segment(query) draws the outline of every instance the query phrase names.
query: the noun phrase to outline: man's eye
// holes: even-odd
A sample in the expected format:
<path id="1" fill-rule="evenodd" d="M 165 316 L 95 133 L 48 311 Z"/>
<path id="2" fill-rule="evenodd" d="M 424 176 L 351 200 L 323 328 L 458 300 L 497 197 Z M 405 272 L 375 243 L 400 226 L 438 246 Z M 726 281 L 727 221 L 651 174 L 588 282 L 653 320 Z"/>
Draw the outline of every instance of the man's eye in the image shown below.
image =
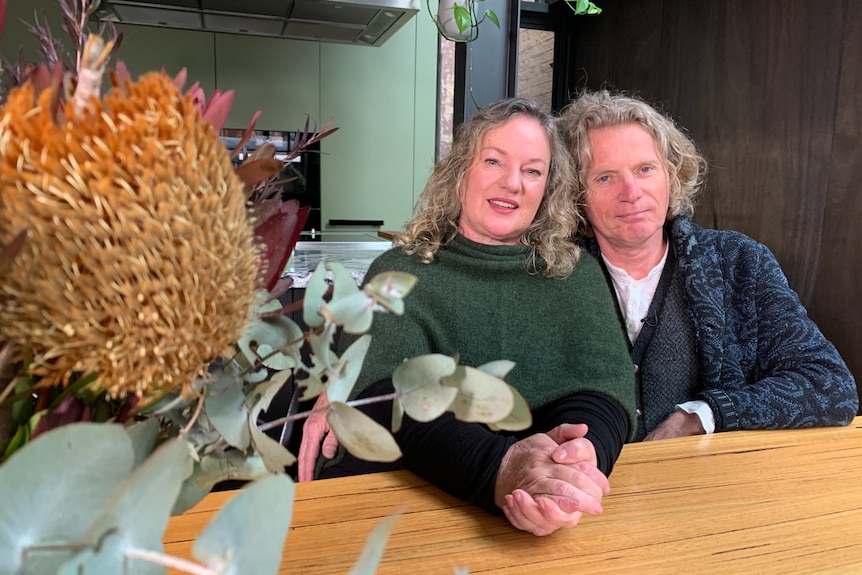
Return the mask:
<path id="1" fill-rule="evenodd" d="M 654 171 L 654 167 L 650 166 L 643 166 L 640 171 L 645 174 L 649 173 L 653 171 Z"/>
<path id="2" fill-rule="evenodd" d="M 602 175 L 597 178 L 597 182 L 600 183 L 607 183 L 611 180 L 609 175 Z"/>

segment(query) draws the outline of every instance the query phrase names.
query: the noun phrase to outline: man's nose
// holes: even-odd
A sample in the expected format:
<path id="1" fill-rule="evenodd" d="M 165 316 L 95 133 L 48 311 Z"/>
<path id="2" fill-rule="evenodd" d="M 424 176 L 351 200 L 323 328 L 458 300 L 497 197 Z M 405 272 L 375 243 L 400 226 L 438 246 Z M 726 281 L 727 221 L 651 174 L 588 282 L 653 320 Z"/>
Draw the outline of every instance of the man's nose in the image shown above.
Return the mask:
<path id="1" fill-rule="evenodd" d="M 637 199 L 642 195 L 642 191 L 637 180 L 633 174 L 625 174 L 621 181 L 621 186 L 619 194 L 624 201 L 631 201 Z"/>

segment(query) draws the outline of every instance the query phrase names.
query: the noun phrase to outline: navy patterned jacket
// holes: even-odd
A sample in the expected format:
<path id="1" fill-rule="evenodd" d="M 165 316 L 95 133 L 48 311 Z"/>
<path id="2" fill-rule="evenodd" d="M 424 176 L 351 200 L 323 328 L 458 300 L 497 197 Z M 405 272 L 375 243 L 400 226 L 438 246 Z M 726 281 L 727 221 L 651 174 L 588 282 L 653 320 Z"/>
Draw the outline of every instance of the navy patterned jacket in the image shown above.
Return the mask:
<path id="1" fill-rule="evenodd" d="M 808 316 L 797 295 L 790 287 L 776 259 L 767 247 L 738 232 L 704 229 L 684 217 L 677 217 L 666 226 L 684 281 L 684 291 L 696 333 L 703 389 L 696 398 L 707 402 L 715 415 L 717 430 L 799 428 L 821 426 L 847 425 L 855 416 L 860 405 L 854 378 L 837 351 Z M 591 240 L 588 245 L 595 250 L 597 245 Z"/>

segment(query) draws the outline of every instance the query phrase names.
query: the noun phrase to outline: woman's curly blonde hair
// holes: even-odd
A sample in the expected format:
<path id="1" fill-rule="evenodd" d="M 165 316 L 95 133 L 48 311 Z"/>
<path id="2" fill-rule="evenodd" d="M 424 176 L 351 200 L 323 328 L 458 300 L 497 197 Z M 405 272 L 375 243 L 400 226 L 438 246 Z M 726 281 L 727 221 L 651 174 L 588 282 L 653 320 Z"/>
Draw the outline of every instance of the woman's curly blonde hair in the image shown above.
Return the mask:
<path id="1" fill-rule="evenodd" d="M 515 117 L 534 118 L 545 130 L 551 153 L 551 159 L 546 190 L 534 220 L 520 238 L 520 243 L 532 249 L 527 266 L 531 274 L 539 271 L 548 277 L 564 277 L 570 274 L 580 256 L 579 247 L 571 240 L 583 220 L 575 199 L 574 177 L 571 158 L 561 137 L 554 118 L 530 99 L 512 98 L 499 101 L 480 110 L 457 129 L 450 155 L 437 162 L 427 183 L 417 202 L 415 216 L 407 223 L 405 232 L 399 235 L 396 241 L 403 245 L 405 253 L 418 255 L 423 262 L 430 263 L 439 249 L 451 242 L 457 234 L 461 211 L 460 192 L 466 174 L 477 158 L 483 138 L 489 131 L 500 127 Z"/>
<path id="2" fill-rule="evenodd" d="M 588 188 L 587 175 L 592 166 L 592 157 L 588 132 L 598 129 L 629 124 L 638 124 L 652 136 L 669 176 L 670 186 L 670 196 L 667 220 L 680 215 L 693 217 L 695 200 L 703 184 L 707 169 L 707 163 L 699 153 L 693 141 L 668 117 L 641 99 L 620 93 L 613 94 L 606 90 L 583 92 L 564 109 L 558 121 L 564 139 L 575 160 L 577 180 L 577 201 L 583 205 Z M 585 219 L 584 234 L 593 234 Z"/>

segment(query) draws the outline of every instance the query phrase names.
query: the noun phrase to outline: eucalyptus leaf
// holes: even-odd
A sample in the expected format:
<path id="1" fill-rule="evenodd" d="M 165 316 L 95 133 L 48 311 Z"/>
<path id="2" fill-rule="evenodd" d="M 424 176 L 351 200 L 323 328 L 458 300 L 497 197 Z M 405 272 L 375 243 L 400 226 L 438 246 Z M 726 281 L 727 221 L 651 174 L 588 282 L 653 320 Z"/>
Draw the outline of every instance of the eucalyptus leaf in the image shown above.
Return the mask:
<path id="1" fill-rule="evenodd" d="M 323 331 L 318 334 L 311 334 L 306 338 L 311 348 L 313 368 L 309 372 L 319 374 L 324 371 L 332 369 L 333 364 L 337 361 L 337 357 L 332 350 L 334 339 L 338 326 L 332 323 L 327 323 Z"/>
<path id="2" fill-rule="evenodd" d="M 374 276 L 362 289 L 369 295 L 375 298 L 375 300 L 391 312 L 397 315 L 402 315 L 404 311 L 404 299 L 413 288 L 418 280 L 414 275 L 403 272 L 385 272 Z"/>
<path id="3" fill-rule="evenodd" d="M 330 302 L 335 302 L 346 298 L 356 294 L 359 290 L 354 279 L 349 274 L 342 264 L 336 262 L 332 262 L 327 264 L 328 269 L 333 273 L 333 293 Z"/>
<path id="4" fill-rule="evenodd" d="M 196 558 L 222 575 L 274 575 L 278 572 L 281 561 L 283 547 L 292 518 L 292 514 L 295 486 L 288 476 L 276 475 L 259 480 L 244 488 L 223 507 L 194 543 L 192 553 Z"/>
<path id="5" fill-rule="evenodd" d="M 512 360 L 497 360 L 486 363 L 477 367 L 477 369 L 500 379 L 504 379 L 516 365 Z"/>
<path id="6" fill-rule="evenodd" d="M 204 455 L 194 466 L 193 472 L 185 481 L 171 511 L 171 515 L 178 515 L 192 508 L 204 498 L 213 488 L 216 484 L 228 480 L 243 480 L 250 481 L 271 475 L 260 457 L 253 455 L 247 455 L 235 450 L 230 450 L 224 453 Z"/>
<path id="7" fill-rule="evenodd" d="M 454 358 L 440 354 L 428 354 L 409 359 L 397 367 L 392 376 L 394 388 L 400 393 L 398 402 L 409 416 L 419 422 L 430 422 L 448 410 L 459 390 L 441 384 L 441 379 L 454 373 L 457 367 Z"/>
<path id="8" fill-rule="evenodd" d="M 324 324 L 324 319 L 319 313 L 319 308 L 326 303 L 323 296 L 328 288 L 326 281 L 326 269 L 324 263 L 320 262 L 311 276 L 308 281 L 303 299 L 303 320 L 305 324 L 312 328 L 320 326 Z"/>
<path id="9" fill-rule="evenodd" d="M 509 388 L 512 393 L 514 404 L 513 408 L 509 415 L 503 419 L 492 423 L 487 424 L 490 429 L 494 431 L 504 430 L 509 431 L 519 431 L 527 429 L 532 426 L 532 413 L 529 406 L 524 398 L 516 389 L 510 386 Z"/>
<path id="10" fill-rule="evenodd" d="M 127 558 L 127 552 L 131 550 L 163 551 L 162 538 L 173 506 L 184 480 L 192 472 L 192 460 L 190 454 L 190 445 L 182 439 L 174 439 L 163 444 L 141 465 L 117 487 L 107 504 L 86 534 L 82 541 L 89 546 L 64 565 L 61 573 L 118 573 L 139 575 L 162 574 L 164 568 L 142 560 Z"/>
<path id="11" fill-rule="evenodd" d="M 371 342 L 370 334 L 364 334 L 354 341 L 342 355 L 338 362 L 329 374 L 329 381 L 327 387 L 327 396 L 330 401 L 346 402 L 361 372 L 363 362 Z"/>
<path id="12" fill-rule="evenodd" d="M 449 408 L 459 420 L 471 422 L 491 423 L 502 420 L 510 414 L 514 407 L 514 398 L 511 387 L 503 381 L 478 369 L 467 366 L 458 366 L 454 374 L 443 379 L 443 384 L 457 389 L 457 396 Z"/>
<path id="13" fill-rule="evenodd" d="M 252 365 L 262 364 L 273 369 L 286 369 L 298 365 L 299 353 L 298 349 L 302 339 L 302 332 L 295 322 L 284 316 L 256 320 L 247 328 L 237 344 L 247 360 Z M 274 351 L 281 350 L 286 353 Z"/>
<path id="14" fill-rule="evenodd" d="M 76 542 L 82 538 L 116 488 L 131 471 L 134 459 L 131 439 L 121 425 L 78 423 L 64 426 L 45 433 L 16 453 L 0 467 L 0 567 L 8 573 L 53 573 L 72 554 L 52 551 L 29 551 L 27 566 L 22 566 L 21 560 L 24 550 L 34 546 L 49 544 L 53 545 Z"/>
<path id="15" fill-rule="evenodd" d="M 404 409 L 402 405 L 400 400 L 395 400 L 397 401 L 393 401 L 392 412 L 392 417 L 391 428 L 393 433 L 397 433 L 400 429 L 403 421 Z"/>
<path id="16" fill-rule="evenodd" d="M 248 415 L 242 380 L 232 374 L 221 371 L 214 375 L 214 379 L 208 387 L 204 405 L 206 414 L 213 426 L 231 446 L 243 450 L 250 445 L 250 436 L 247 423 Z"/>
<path id="17" fill-rule="evenodd" d="M 257 422 L 260 412 L 268 408 L 273 398 L 278 392 L 291 374 L 287 372 L 280 372 L 269 381 L 257 387 L 252 394 L 252 401 L 253 407 L 248 415 L 248 425 L 251 435 L 251 441 L 256 454 L 260 456 L 268 470 L 274 473 L 283 473 L 285 467 L 292 465 L 296 462 L 295 456 L 281 444 L 271 438 L 257 427 Z"/>
<path id="18" fill-rule="evenodd" d="M 388 430 L 357 409 L 340 402 L 331 402 L 329 411 L 326 417 L 327 421 L 341 444 L 354 456 L 366 461 L 379 462 L 390 462 L 395 461 L 401 457 L 401 451 L 391 434 Z"/>
<path id="19" fill-rule="evenodd" d="M 365 333 L 371 327 L 375 302 L 362 291 L 357 292 L 340 300 L 331 302 L 320 309 L 321 314 L 335 324 L 342 325 L 345 333 L 356 334 Z"/>
<path id="20" fill-rule="evenodd" d="M 380 562 L 391 531 L 394 525 L 401 515 L 400 511 L 388 517 L 378 524 L 369 536 L 358 560 L 349 573 L 349 575 L 374 575 Z"/>
<path id="21" fill-rule="evenodd" d="M 308 401 L 317 397 L 326 390 L 326 386 L 322 381 L 320 377 L 315 374 L 309 374 L 304 378 L 296 382 L 302 388 L 302 392 L 299 398 L 300 401 Z"/>
<path id="22" fill-rule="evenodd" d="M 132 442 L 134 453 L 134 468 L 138 467 L 152 452 L 156 445 L 160 428 L 160 424 L 158 419 L 154 417 L 150 417 L 134 423 L 125 428 Z"/>

